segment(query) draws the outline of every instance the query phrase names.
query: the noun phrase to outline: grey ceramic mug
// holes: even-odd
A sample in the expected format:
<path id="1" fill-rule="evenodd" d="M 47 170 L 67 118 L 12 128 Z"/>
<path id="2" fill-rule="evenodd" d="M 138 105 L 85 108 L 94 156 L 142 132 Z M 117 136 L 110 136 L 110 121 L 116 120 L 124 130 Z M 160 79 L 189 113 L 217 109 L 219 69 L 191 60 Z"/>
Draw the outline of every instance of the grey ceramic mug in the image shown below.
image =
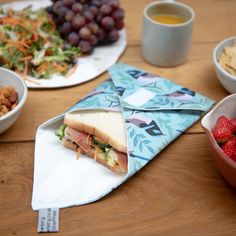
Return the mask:
<path id="1" fill-rule="evenodd" d="M 163 67 L 167 67 L 174 66 L 184 63 L 187 59 L 189 48 L 190 48 L 192 32 L 193 24 L 195 16 L 193 9 L 183 3 L 171 1 L 157 1 L 159 2 L 154 2 L 147 5 L 144 10 L 143 28 L 142 37 L 141 48 L 142 54 L 145 60 L 152 64 Z M 178 24 L 163 24 L 153 20 L 152 16 L 159 14 L 168 15 L 176 15 L 180 17 L 184 20 L 184 23 Z"/>

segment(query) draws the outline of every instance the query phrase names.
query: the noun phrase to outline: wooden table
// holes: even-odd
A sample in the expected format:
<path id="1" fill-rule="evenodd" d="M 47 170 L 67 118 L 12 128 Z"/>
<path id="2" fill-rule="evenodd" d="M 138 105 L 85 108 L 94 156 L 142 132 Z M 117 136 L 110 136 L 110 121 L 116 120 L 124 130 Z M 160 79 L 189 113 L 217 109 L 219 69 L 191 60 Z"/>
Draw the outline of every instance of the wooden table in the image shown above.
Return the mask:
<path id="1" fill-rule="evenodd" d="M 182 235 L 230 235 L 236 235 L 236 192 L 224 180 L 218 172 L 212 158 L 206 136 L 198 122 L 164 150 L 142 170 L 112 193 L 99 201 L 88 205 L 64 209 L 60 213 L 60 231 L 57 235 L 75 236 L 80 235 L 141 235 Z M 37 235 L 36 229 L 38 213 L 31 210 L 31 200 L 33 176 L 35 133 L 38 126 L 43 122 L 61 113 L 107 78 L 106 73 L 94 80 L 71 88 L 47 90 L 30 90 L 28 99 L 21 115 L 13 127 L 0 136 L 0 236 L 16 235 L 29 236 Z M 120 59 L 124 62 L 166 77 L 173 81 L 218 101 L 228 95 L 218 81 L 215 74 L 212 61 L 212 50 L 219 41 L 236 34 L 235 24 L 236 20 L 236 0 L 217 1 L 213 0 L 182 0 L 196 11 L 196 19 L 194 27 L 193 38 L 189 59 L 185 64 L 172 68 L 159 68 L 146 63 L 140 55 L 140 41 L 143 7 L 151 1 L 145 0 L 122 0 L 122 4 L 126 12 L 126 26 L 128 37 L 128 48 Z"/>

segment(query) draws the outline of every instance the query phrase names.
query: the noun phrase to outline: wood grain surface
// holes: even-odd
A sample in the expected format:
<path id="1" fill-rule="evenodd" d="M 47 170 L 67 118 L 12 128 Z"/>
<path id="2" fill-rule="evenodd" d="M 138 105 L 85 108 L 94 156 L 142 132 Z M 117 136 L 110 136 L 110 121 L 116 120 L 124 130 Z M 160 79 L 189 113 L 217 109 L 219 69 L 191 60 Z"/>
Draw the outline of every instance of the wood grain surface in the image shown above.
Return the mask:
<path id="1" fill-rule="evenodd" d="M 231 236 L 236 235 L 236 191 L 227 184 L 218 172 L 214 163 L 206 137 L 198 121 L 180 137 L 171 144 L 152 161 L 128 181 L 110 194 L 99 201 L 88 205 L 64 209 L 60 213 L 60 231 L 57 235 L 73 236 L 86 235 L 100 235 L 105 236 L 112 235 L 150 235 L 181 236 L 186 235 Z M 10 129 L 0 136 L 0 236 L 31 236 L 36 235 L 38 213 L 32 211 L 31 202 L 33 176 L 35 132 L 38 126 L 43 122 L 63 112 L 90 91 L 107 78 L 107 72 L 95 79 L 86 83 L 68 88 L 48 90 L 29 90 L 29 95 L 25 106 L 18 120 Z M 142 14 L 144 6 L 151 1 L 145 0 L 121 0 L 122 5 L 126 12 L 126 27 L 128 38 L 128 46 L 121 58 L 122 61 L 168 78 L 173 81 L 218 101 L 228 95 L 216 78 L 212 61 L 212 50 L 219 41 L 227 37 L 236 35 L 236 13 L 236 0 L 228 0 L 220 1 L 214 0 L 182 0 L 195 10 L 196 16 L 194 27 L 192 43 L 188 61 L 184 64 L 173 68 L 162 68 L 153 66 L 145 62 L 140 53 L 140 40 L 142 28 Z M 7 0 L 0 0 L 0 3 L 11 2 Z"/>

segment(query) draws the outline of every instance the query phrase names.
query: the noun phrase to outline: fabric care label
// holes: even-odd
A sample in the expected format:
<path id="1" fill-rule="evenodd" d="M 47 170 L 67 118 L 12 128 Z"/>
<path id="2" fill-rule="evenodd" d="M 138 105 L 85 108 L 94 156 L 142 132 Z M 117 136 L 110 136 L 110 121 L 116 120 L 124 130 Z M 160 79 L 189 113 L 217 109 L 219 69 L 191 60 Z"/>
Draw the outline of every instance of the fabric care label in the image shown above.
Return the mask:
<path id="1" fill-rule="evenodd" d="M 49 208 L 45 209 L 39 209 L 39 213 L 38 224 L 37 232 L 58 232 L 59 230 L 59 208 Z"/>
<path id="2" fill-rule="evenodd" d="M 138 89 L 136 92 L 135 92 L 124 99 L 124 101 L 133 106 L 138 107 L 142 106 L 144 104 L 150 100 L 155 97 L 155 93 L 152 92 L 143 88 Z"/>

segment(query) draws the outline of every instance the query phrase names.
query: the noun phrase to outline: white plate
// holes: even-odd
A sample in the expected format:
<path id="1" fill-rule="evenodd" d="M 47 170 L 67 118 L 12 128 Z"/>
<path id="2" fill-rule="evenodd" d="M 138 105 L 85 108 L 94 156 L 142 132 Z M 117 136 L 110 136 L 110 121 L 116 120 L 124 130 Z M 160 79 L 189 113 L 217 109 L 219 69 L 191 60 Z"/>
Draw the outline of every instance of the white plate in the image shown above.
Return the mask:
<path id="1" fill-rule="evenodd" d="M 116 43 L 106 46 L 96 47 L 92 55 L 86 56 L 79 58 L 77 70 L 70 76 L 66 78 L 62 76 L 55 75 L 50 79 L 36 79 L 32 77 L 28 77 L 37 83 L 26 81 L 28 88 L 55 88 L 66 87 L 76 85 L 93 79 L 98 76 L 104 72 L 112 65 L 117 61 L 125 49 L 127 44 L 126 37 L 126 33 L 124 29 L 120 31 L 120 39 Z M 33 9 L 36 10 L 42 7 L 50 6 L 51 2 L 50 0 L 29 0 L 27 1 L 19 1 L 7 4 L 4 4 L 4 8 L 11 8 L 15 10 L 20 10 L 32 4 Z"/>

